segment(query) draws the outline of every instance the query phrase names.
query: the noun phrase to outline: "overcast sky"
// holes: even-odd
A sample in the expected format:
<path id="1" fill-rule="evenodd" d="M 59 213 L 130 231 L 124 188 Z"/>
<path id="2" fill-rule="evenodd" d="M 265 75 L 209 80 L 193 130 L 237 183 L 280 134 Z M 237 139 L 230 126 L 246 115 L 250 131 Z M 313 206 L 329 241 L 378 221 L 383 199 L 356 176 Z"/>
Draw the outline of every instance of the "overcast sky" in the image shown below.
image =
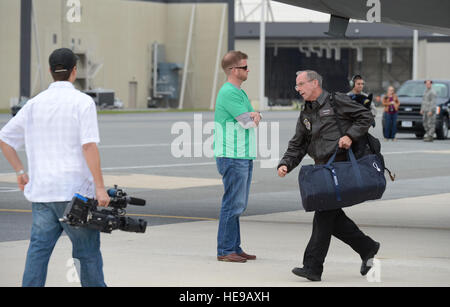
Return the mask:
<path id="1" fill-rule="evenodd" d="M 314 11 L 293 6 L 278 2 L 272 1 L 270 2 L 272 9 L 273 14 L 276 22 L 307 22 L 311 21 L 318 22 L 329 22 L 330 15 Z M 261 3 L 259 0 L 241 0 L 246 14 L 249 14 L 257 5 Z M 259 21 L 261 17 L 260 15 L 260 11 L 259 9 L 246 19 L 249 21 Z M 240 18 L 239 9 L 239 2 L 240 1 L 236 0 L 235 5 L 236 11 L 235 15 L 236 21 L 244 21 Z"/>

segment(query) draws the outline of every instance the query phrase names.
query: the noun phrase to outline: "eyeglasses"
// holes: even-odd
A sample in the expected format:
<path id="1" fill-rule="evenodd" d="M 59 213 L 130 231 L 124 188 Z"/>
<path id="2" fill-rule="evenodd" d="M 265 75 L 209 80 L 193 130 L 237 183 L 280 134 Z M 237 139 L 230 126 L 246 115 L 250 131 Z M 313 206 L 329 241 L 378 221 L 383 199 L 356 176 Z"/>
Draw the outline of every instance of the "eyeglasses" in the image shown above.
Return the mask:
<path id="1" fill-rule="evenodd" d="M 248 68 L 247 64 L 246 66 L 236 67 L 231 67 L 228 69 L 234 69 L 232 68 L 247 70 Z"/>
<path id="2" fill-rule="evenodd" d="M 305 85 L 307 83 L 312 81 L 314 80 L 309 80 L 305 82 L 301 82 L 295 85 L 295 90 L 297 90 L 301 87 Z"/>

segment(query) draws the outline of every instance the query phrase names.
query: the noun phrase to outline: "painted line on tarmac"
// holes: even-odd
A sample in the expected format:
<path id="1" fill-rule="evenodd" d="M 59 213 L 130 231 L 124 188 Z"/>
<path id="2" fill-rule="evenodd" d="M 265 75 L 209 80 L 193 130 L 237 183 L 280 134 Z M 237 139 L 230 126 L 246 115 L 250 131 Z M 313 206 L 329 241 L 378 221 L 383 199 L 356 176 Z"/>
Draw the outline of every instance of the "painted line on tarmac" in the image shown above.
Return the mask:
<path id="1" fill-rule="evenodd" d="M 187 163 L 179 163 L 152 165 L 135 166 L 123 167 L 112 167 L 102 168 L 102 170 L 117 170 L 138 169 L 161 168 L 185 167 L 196 166 L 205 166 L 216 165 L 216 161 L 212 162 Z M 411 151 L 389 152 L 382 152 L 383 155 L 410 154 L 418 154 L 422 153 L 437 154 L 450 154 L 450 150 L 422 150 L 420 151 Z M 280 159 L 258 159 L 253 162 L 259 162 L 263 163 L 276 162 L 273 167 L 275 168 L 277 166 Z M 313 160 L 309 156 L 304 158 L 304 160 Z"/>
<path id="2" fill-rule="evenodd" d="M 201 162 L 197 163 L 190 163 L 164 164 L 152 165 L 134 166 L 114 167 L 107 167 L 101 169 L 103 170 L 119 170 L 138 169 L 159 168 L 180 167 L 195 166 L 199 166 L 214 165 L 217 163 L 215 162 Z"/>
<path id="3" fill-rule="evenodd" d="M 158 215 L 144 214 L 126 214 L 127 216 L 146 217 L 151 217 L 166 218 L 179 219 L 198 220 L 212 221 L 216 221 L 219 219 L 212 218 L 194 217 L 175 216 Z"/>
<path id="4" fill-rule="evenodd" d="M 0 212 L 16 213 L 32 213 L 32 210 L 28 210 L 12 209 L 0 209 Z"/>
<path id="5" fill-rule="evenodd" d="M 195 220 L 215 221 L 219 220 L 214 218 L 195 217 L 175 216 L 160 215 L 144 214 L 127 214 L 127 216 L 144 217 L 150 217 L 163 218 L 174 219 Z M 11 213 L 32 213 L 32 210 L 12 209 L 0 209 L 0 212 Z"/>
<path id="6" fill-rule="evenodd" d="M 7 187 L 0 187 L 0 193 L 6 193 L 17 192 L 21 191 L 21 190 L 17 188 Z"/>
<path id="7" fill-rule="evenodd" d="M 207 166 L 216 165 L 216 161 L 212 162 L 185 163 L 158 164 L 156 165 L 129 166 L 115 167 L 105 167 L 101 169 L 104 171 L 124 170 L 137 169 L 165 168 L 170 168 L 198 166 Z M 382 152 L 383 155 L 410 154 L 417 154 L 421 153 L 436 154 L 450 154 L 450 150 L 421 150 L 419 151 L 410 151 L 388 152 Z M 258 160 L 253 160 L 256 162 L 262 162 L 260 163 L 279 161 L 279 159 L 260 159 Z M 14 173 L 0 173 L 0 176 L 6 176 L 15 175 Z M 304 160 L 313 160 L 309 157 L 305 157 Z M 137 145 L 123 145 L 131 147 Z M 160 144 L 152 144 L 155 145 L 162 145 Z M 151 143 L 146 145 L 152 145 Z"/>
<path id="8" fill-rule="evenodd" d="M 119 145 L 101 145 L 100 144 L 99 149 L 112 149 L 131 148 L 135 148 L 156 147 L 163 147 L 170 146 L 173 144 L 171 143 L 161 143 L 159 144 L 141 144 Z M 396 154 L 417 154 L 422 153 L 443 154 L 450 154 L 450 150 L 418 150 L 416 151 L 410 151 L 388 152 L 382 152 L 383 155 Z M 182 144 L 189 145 L 201 145 L 204 143 L 184 143 Z M 267 144 L 263 144 L 261 145 L 266 145 L 267 147 Z"/>
<path id="9" fill-rule="evenodd" d="M 170 146 L 171 144 L 166 143 L 163 143 L 159 144 L 139 144 L 121 145 L 99 145 L 99 149 L 110 149 L 131 148 L 150 147 L 159 147 Z"/>
<path id="10" fill-rule="evenodd" d="M 159 147 L 167 147 L 172 145 L 172 143 L 156 143 L 152 144 L 140 144 L 118 145 L 98 145 L 99 149 L 113 149 L 132 148 L 136 148 Z M 423 153 L 446 154 L 450 154 L 450 150 L 418 150 L 416 151 L 410 151 L 388 152 L 382 152 L 383 155 L 396 154 L 414 154 Z M 185 142 L 182 144 L 187 145 L 201 145 L 204 143 L 199 142 L 193 143 L 195 142 Z M 24 151 L 24 149 L 21 149 L 17 151 Z"/>
<path id="11" fill-rule="evenodd" d="M 173 144 L 171 143 L 157 143 L 153 144 L 139 144 L 119 145 L 99 145 L 99 149 L 113 149 L 128 148 L 157 147 L 163 147 L 170 146 Z M 203 143 L 199 142 L 191 143 L 193 142 L 184 142 L 181 144 L 186 145 L 203 145 Z M 180 144 L 176 143 L 174 144 L 178 145 Z"/>
<path id="12" fill-rule="evenodd" d="M 416 154 L 420 153 L 431 154 L 450 154 L 450 150 L 422 150 L 418 151 L 408 151 L 390 152 L 380 152 L 384 155 L 388 155 L 393 154 L 391 155 L 398 154 Z"/>
<path id="13" fill-rule="evenodd" d="M 130 148 L 134 148 L 157 147 L 164 147 L 174 145 L 171 143 L 157 143 L 153 144 L 140 144 L 118 145 L 99 145 L 99 149 L 113 149 Z M 450 154 L 450 150 L 445 149 L 443 150 L 421 150 L 390 152 L 382 152 L 383 155 L 396 154 L 418 154 L 422 153 L 443 154 Z M 203 143 L 199 142 L 185 142 L 184 145 L 203 145 Z M 267 147 L 267 144 L 263 144 L 261 145 L 266 145 Z"/>
<path id="14" fill-rule="evenodd" d="M 126 170 L 135 169 L 139 169 L 162 168 L 169 168 L 197 166 L 209 166 L 216 165 L 216 164 L 215 160 L 214 162 L 209 162 L 187 163 L 179 163 L 151 165 L 135 166 L 112 167 L 108 167 L 102 168 L 103 171 Z M 254 162 L 266 163 L 270 164 L 268 165 L 273 164 L 273 169 L 277 166 L 280 159 L 261 159 L 259 160 L 254 160 Z M 312 160 L 309 156 L 303 159 L 306 160 Z M 272 168 L 270 167 L 264 167 L 267 168 Z M 7 175 L 9 174 L 5 174 L 3 175 Z"/>

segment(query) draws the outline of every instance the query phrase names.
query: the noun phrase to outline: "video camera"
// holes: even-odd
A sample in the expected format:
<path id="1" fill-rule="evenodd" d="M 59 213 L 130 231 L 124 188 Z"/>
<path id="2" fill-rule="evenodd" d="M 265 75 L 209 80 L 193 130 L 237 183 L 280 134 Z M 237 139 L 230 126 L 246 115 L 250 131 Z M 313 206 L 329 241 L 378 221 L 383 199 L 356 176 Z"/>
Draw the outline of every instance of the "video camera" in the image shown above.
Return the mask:
<path id="1" fill-rule="evenodd" d="M 140 206 L 145 206 L 146 200 L 128 196 L 122 189 L 118 189 L 116 184 L 113 189 L 108 189 L 107 192 L 110 197 L 109 209 L 98 209 L 98 204 L 97 200 L 87 198 L 79 194 L 75 194 L 65 211 L 63 217 L 60 221 L 75 227 L 85 227 L 98 230 L 106 233 L 110 233 L 114 230 L 118 229 L 129 232 L 143 233 L 146 231 L 147 221 L 140 219 L 135 219 L 125 216 L 126 212 L 125 209 L 128 204 Z"/>

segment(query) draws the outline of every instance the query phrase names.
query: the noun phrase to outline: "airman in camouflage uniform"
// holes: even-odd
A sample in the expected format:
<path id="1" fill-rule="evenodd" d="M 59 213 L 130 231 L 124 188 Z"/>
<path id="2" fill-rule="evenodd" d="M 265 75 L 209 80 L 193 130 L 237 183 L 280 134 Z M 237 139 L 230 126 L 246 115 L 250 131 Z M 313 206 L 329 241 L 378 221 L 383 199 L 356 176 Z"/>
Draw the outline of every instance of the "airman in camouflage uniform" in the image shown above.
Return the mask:
<path id="1" fill-rule="evenodd" d="M 423 125 L 425 132 L 424 138 L 423 140 L 427 142 L 432 142 L 435 131 L 436 113 L 436 99 L 437 95 L 432 88 L 432 81 L 430 80 L 425 81 L 426 86 L 426 90 L 424 94 L 421 106 L 420 114 L 424 115 L 423 116 Z"/>

